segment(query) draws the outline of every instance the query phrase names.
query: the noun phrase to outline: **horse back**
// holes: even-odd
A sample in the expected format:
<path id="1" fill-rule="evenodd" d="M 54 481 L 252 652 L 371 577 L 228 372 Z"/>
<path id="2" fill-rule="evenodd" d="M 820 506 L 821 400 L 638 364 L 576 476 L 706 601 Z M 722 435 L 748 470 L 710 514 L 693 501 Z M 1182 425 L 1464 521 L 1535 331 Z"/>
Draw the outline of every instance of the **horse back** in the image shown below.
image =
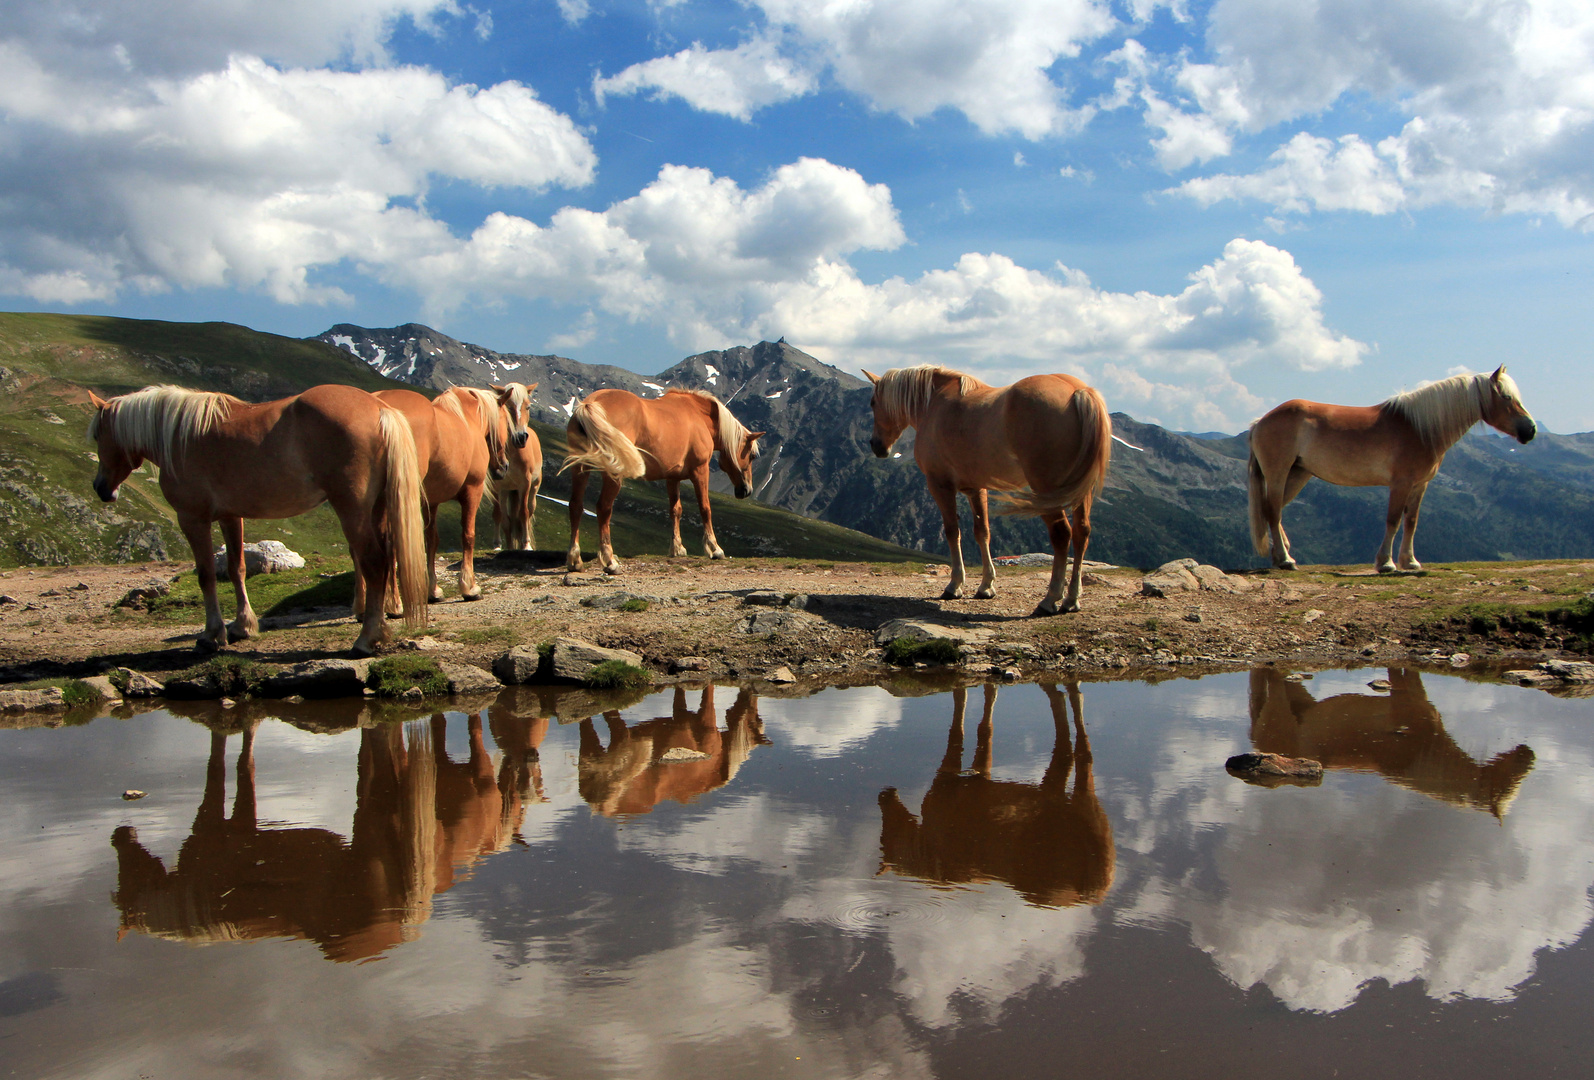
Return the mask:
<path id="1" fill-rule="evenodd" d="M 713 458 L 717 428 L 715 406 L 710 399 L 688 393 L 668 393 L 656 399 L 644 399 L 625 390 L 607 389 L 589 394 L 585 401 L 601 406 L 610 422 L 642 450 L 647 469 L 646 479 L 678 478 L 690 474 Z"/>

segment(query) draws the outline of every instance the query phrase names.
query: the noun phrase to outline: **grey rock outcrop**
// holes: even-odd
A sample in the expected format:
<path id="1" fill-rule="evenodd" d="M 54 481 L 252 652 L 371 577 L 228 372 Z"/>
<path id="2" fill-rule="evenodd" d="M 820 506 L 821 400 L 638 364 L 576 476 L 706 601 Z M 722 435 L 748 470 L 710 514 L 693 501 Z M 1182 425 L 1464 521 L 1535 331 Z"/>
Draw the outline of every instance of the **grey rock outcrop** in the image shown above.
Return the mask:
<path id="1" fill-rule="evenodd" d="M 304 558 L 279 541 L 268 540 L 244 544 L 244 566 L 246 578 L 262 573 L 274 573 L 286 570 L 302 568 L 305 564 Z M 219 579 L 227 576 L 227 551 L 223 549 L 215 554 L 215 570 Z"/>
<path id="2" fill-rule="evenodd" d="M 493 672 L 499 681 L 507 685 L 520 685 L 532 682 L 537 678 L 542 662 L 542 657 L 535 647 L 516 645 L 497 657 L 493 662 Z"/>
<path id="3" fill-rule="evenodd" d="M 262 695 L 273 697 L 301 696 L 305 698 L 330 698 L 362 695 L 367 682 L 372 659 L 326 659 L 305 661 L 291 666 L 270 676 L 261 684 Z"/>
<path id="4" fill-rule="evenodd" d="M 878 628 L 875 639 L 877 645 L 887 645 L 900 638 L 906 638 L 912 641 L 928 641 L 940 639 L 949 639 L 960 644 L 977 645 L 989 642 L 994 636 L 994 632 L 986 628 L 951 626 L 918 619 L 895 619 L 883 624 Z"/>
<path id="5" fill-rule="evenodd" d="M 1245 753 L 1227 759 L 1226 768 L 1231 774 L 1247 781 L 1265 786 L 1277 786 L 1283 784 L 1306 786 L 1320 784 L 1324 773 L 1324 768 L 1320 762 L 1305 758 L 1293 758 L 1271 753 Z"/>
<path id="6" fill-rule="evenodd" d="M 606 661 L 619 661 L 635 666 L 642 666 L 642 656 L 629 650 L 605 648 L 583 640 L 569 637 L 555 638 L 552 653 L 552 674 L 555 679 L 576 682 L 583 681 L 595 666 Z"/>

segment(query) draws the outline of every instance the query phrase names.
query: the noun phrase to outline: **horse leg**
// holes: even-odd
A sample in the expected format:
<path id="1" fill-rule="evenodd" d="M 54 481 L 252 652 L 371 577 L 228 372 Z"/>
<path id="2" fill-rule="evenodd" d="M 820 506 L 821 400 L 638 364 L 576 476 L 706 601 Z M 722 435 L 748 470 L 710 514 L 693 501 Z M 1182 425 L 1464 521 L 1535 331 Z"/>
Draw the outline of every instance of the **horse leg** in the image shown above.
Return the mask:
<path id="1" fill-rule="evenodd" d="M 1070 599 L 1074 604 L 1074 608 L 1058 607 L 1064 592 L 1064 582 L 1067 576 L 1068 556 L 1072 533 L 1066 513 L 1058 509 L 1041 517 L 1048 531 L 1049 538 L 1054 550 L 1054 560 L 1047 592 L 1032 615 L 1053 615 L 1065 610 L 1077 610 L 1077 593 L 1071 591 Z"/>
<path id="2" fill-rule="evenodd" d="M 535 521 L 536 501 L 540 488 L 541 481 L 540 477 L 521 493 L 522 502 L 518 522 L 519 532 L 521 540 L 521 550 L 536 550 L 535 529 Z"/>
<path id="3" fill-rule="evenodd" d="M 1068 593 L 1061 608 L 1064 613 L 1078 612 L 1081 608 L 1080 601 L 1083 563 L 1091 534 L 1090 509 L 1092 496 L 1087 496 L 1086 501 L 1074 511 L 1072 518 L 1073 546 L 1073 564 Z"/>
<path id="4" fill-rule="evenodd" d="M 250 638 L 259 632 L 258 620 L 250 605 L 245 586 L 244 544 L 243 523 L 241 518 L 228 516 L 220 519 L 221 530 L 227 550 L 227 566 L 234 585 L 237 615 L 234 622 L 227 627 L 227 636 L 229 643 Z"/>
<path id="5" fill-rule="evenodd" d="M 428 603 L 441 602 L 444 596 L 437 580 L 436 564 L 439 545 L 438 528 L 438 513 L 441 505 L 427 506 L 425 514 L 425 531 L 426 561 L 428 581 Z"/>
<path id="6" fill-rule="evenodd" d="M 623 567 L 613 553 L 611 534 L 612 511 L 621 487 L 620 478 L 603 474 L 598 507 L 599 550 L 598 555 L 600 563 L 608 574 L 619 574 Z"/>
<path id="7" fill-rule="evenodd" d="M 363 626 L 351 650 L 356 656 L 369 656 L 388 636 L 384 606 L 390 580 L 395 578 L 395 554 L 387 542 L 380 526 L 380 519 L 373 515 L 368 506 L 362 506 L 351 498 L 341 497 L 331 501 L 347 541 L 355 569 L 357 594 L 362 590 L 366 601 L 363 611 L 357 612 Z"/>
<path id="8" fill-rule="evenodd" d="M 1413 547 L 1414 536 L 1421 505 L 1427 484 L 1414 485 L 1406 501 L 1403 522 L 1403 532 L 1400 553 L 1399 565 L 1401 569 L 1413 571 L 1420 570 L 1422 565 L 1415 559 Z"/>
<path id="9" fill-rule="evenodd" d="M 461 555 L 460 580 L 461 600 L 472 601 L 481 599 L 482 593 L 476 582 L 474 570 L 474 550 L 476 534 L 476 523 L 483 492 L 482 484 L 467 484 L 458 501 L 461 507 Z"/>
<path id="10" fill-rule="evenodd" d="M 585 490 L 589 469 L 578 465 L 572 471 L 572 476 L 569 506 L 569 525 L 570 542 L 566 565 L 568 571 L 582 571 L 579 534 L 581 518 L 583 512 Z"/>
<path id="11" fill-rule="evenodd" d="M 951 561 L 951 574 L 949 582 L 942 595 L 941 599 L 957 599 L 961 597 L 966 574 L 961 547 L 961 539 L 956 500 L 956 490 L 949 484 L 930 482 L 929 490 L 943 518 L 944 534 L 948 544 Z"/>
<path id="12" fill-rule="evenodd" d="M 982 581 L 975 593 L 976 599 L 989 599 L 995 596 L 994 584 L 995 568 L 990 551 L 990 534 L 987 490 L 982 488 L 968 493 L 973 520 L 975 540 L 981 554 L 982 564 Z"/>
<path id="13" fill-rule="evenodd" d="M 217 596 L 211 519 L 180 514 L 179 525 L 190 545 L 196 562 L 196 572 L 204 599 L 206 618 L 205 628 L 195 644 L 201 651 L 216 651 L 227 643 L 227 635 Z"/>
<path id="14" fill-rule="evenodd" d="M 1386 533 L 1377 555 L 1375 565 L 1378 573 L 1392 573 L 1397 569 L 1392 557 L 1395 535 L 1403 517 L 1410 487 L 1397 482 L 1391 484 L 1389 501 L 1386 513 Z"/>
<path id="15" fill-rule="evenodd" d="M 712 559 L 723 559 L 728 557 L 718 543 L 713 528 L 708 484 L 709 476 L 708 465 L 704 464 L 693 474 L 692 481 L 698 503 L 701 521 L 703 526 L 705 554 Z"/>
<path id="16" fill-rule="evenodd" d="M 670 554 L 673 557 L 680 557 L 688 554 L 681 537 L 680 524 L 683 510 L 680 495 L 680 481 L 676 479 L 666 479 L 667 498 L 672 529 L 672 538 Z"/>
<path id="17" fill-rule="evenodd" d="M 1297 565 L 1291 554 L 1287 535 L 1282 524 L 1282 509 L 1294 498 L 1306 481 L 1310 479 L 1310 474 L 1293 462 L 1289 470 L 1280 476 L 1276 470 L 1263 474 L 1263 512 L 1270 533 L 1272 566 L 1279 569 L 1294 570 Z"/>

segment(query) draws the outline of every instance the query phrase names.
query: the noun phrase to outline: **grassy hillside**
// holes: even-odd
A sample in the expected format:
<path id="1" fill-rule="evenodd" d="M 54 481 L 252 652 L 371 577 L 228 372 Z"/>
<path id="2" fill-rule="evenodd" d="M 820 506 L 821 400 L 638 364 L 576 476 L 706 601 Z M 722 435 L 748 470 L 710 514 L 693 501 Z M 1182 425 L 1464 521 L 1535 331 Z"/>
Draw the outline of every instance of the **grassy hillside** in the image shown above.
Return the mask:
<path id="1" fill-rule="evenodd" d="M 127 481 L 116 504 L 101 504 L 89 488 L 97 464 L 84 435 L 89 416 L 88 387 L 107 397 L 160 381 L 231 393 L 249 400 L 268 400 L 332 381 L 375 390 L 404 386 L 380 376 L 342 350 L 323 343 L 264 334 L 227 323 L 186 324 L 68 315 L 0 312 L 0 566 L 187 559 L 190 553 L 160 492 L 154 468 L 147 465 Z M 872 537 L 782 511 L 715 496 L 716 531 L 729 554 L 838 559 L 906 559 L 914 553 Z M 663 486 L 633 483 L 622 494 L 613 526 L 619 554 L 668 551 Z M 346 557 L 347 551 L 335 517 L 324 506 L 294 519 L 248 522 L 247 539 L 278 539 L 304 554 Z M 568 544 L 567 510 L 541 499 L 538 514 L 539 546 L 562 551 Z M 544 492 L 568 499 L 568 478 L 551 475 L 564 451 L 562 428 L 540 427 L 550 468 Z M 458 549 L 458 508 L 445 508 L 441 525 L 443 549 Z M 699 551 L 695 504 L 688 509 L 683 532 L 690 550 Z M 479 549 L 495 539 L 485 509 L 478 523 Z M 590 527 L 582 538 L 590 551 L 597 537 Z"/>

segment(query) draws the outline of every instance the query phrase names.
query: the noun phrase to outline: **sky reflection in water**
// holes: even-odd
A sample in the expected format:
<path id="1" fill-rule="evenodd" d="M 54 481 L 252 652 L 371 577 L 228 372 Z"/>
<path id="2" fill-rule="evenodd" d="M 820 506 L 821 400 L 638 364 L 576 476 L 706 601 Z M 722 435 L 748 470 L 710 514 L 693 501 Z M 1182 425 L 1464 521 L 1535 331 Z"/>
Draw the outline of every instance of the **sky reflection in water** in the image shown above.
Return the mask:
<path id="1" fill-rule="evenodd" d="M 1190 681 L 991 687 L 903 696 L 867 687 L 780 700 L 729 687 L 664 692 L 573 723 L 605 702 L 508 691 L 489 709 L 325 733 L 302 729 L 352 723 L 364 705 L 250 703 L 257 729 L 210 705 L 57 729 L 0 731 L 0 787 L 0 1076 L 1051 1076 L 1064 1064 L 1154 1075 L 1334 1074 L 1483 1075 L 1503 1068 L 1575 1071 L 1594 1047 L 1583 1013 L 1594 965 L 1584 942 L 1594 870 L 1594 734 L 1588 702 L 1401 669 L 1322 673 L 1302 683 L 1262 670 Z M 1319 758 L 1330 770 L 1320 787 L 1263 789 L 1228 776 L 1224 759 L 1249 748 Z M 152 795 L 123 804 L 126 786 Z"/>

